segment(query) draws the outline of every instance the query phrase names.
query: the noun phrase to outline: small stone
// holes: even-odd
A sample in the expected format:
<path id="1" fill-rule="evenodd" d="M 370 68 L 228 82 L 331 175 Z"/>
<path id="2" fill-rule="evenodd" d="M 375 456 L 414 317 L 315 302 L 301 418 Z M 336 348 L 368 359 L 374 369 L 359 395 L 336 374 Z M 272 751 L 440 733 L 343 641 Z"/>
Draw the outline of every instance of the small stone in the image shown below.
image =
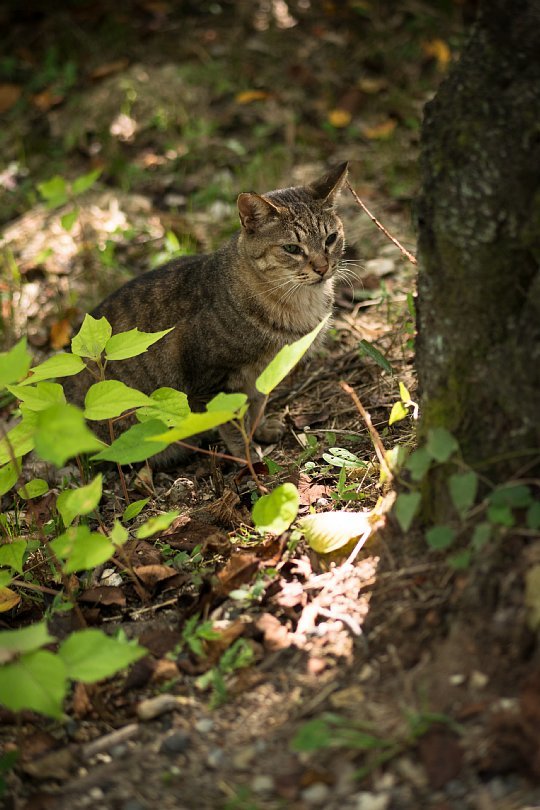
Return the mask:
<path id="1" fill-rule="evenodd" d="M 137 707 L 137 714 L 140 719 L 146 721 L 153 719 L 167 712 L 180 708 L 182 702 L 173 695 L 165 694 L 146 699 L 140 702 Z"/>
<path id="2" fill-rule="evenodd" d="M 233 757 L 233 767 L 237 770 L 245 770 L 249 768 L 250 764 L 257 755 L 257 751 L 255 746 L 247 746 L 237 751 Z"/>
<path id="3" fill-rule="evenodd" d="M 94 801 L 99 801 L 103 799 L 104 797 L 104 793 L 103 791 L 100 787 L 97 786 L 93 787 L 89 790 L 89 794 L 90 798 Z"/>
<path id="4" fill-rule="evenodd" d="M 447 782 L 444 788 L 445 793 L 452 799 L 462 799 L 467 795 L 468 791 L 468 787 L 462 782 L 458 780 L 454 779 Z"/>
<path id="5" fill-rule="evenodd" d="M 180 730 L 168 735 L 162 742 L 160 748 L 160 752 L 168 754 L 176 754 L 184 752 L 188 748 L 190 741 L 190 736 L 185 732 Z"/>
<path id="6" fill-rule="evenodd" d="M 113 759 L 117 759 L 122 758 L 127 753 L 128 749 L 127 745 L 123 744 L 119 744 L 110 749 L 110 753 Z"/>
<path id="7" fill-rule="evenodd" d="M 389 258 L 376 258 L 366 262 L 365 269 L 366 274 L 380 277 L 391 274 L 395 269 L 395 262 Z"/>
<path id="8" fill-rule="evenodd" d="M 223 763 L 225 757 L 225 753 L 223 749 L 217 747 L 210 750 L 207 756 L 207 760 L 206 761 L 208 766 L 215 769 L 220 767 Z"/>
<path id="9" fill-rule="evenodd" d="M 199 733 L 203 734 L 207 734 L 213 729 L 214 725 L 214 721 L 209 718 L 202 718 L 195 723 L 195 728 Z"/>
<path id="10" fill-rule="evenodd" d="M 457 686 L 461 685 L 465 682 L 466 678 L 465 674 L 457 673 L 455 674 L 450 676 L 449 679 L 449 683 L 453 686 Z"/>
<path id="11" fill-rule="evenodd" d="M 258 775 L 253 778 L 250 785 L 252 790 L 259 795 L 264 796 L 272 793 L 274 789 L 274 780 L 271 776 L 262 774 L 263 775 Z"/>
<path id="12" fill-rule="evenodd" d="M 301 796 L 306 803 L 313 806 L 320 806 L 327 803 L 330 792 L 330 788 L 325 784 L 321 782 L 316 782 L 311 785 L 302 791 Z"/>
<path id="13" fill-rule="evenodd" d="M 384 793 L 380 794 L 376 794 L 368 792 L 360 792 L 355 797 L 357 801 L 356 810 L 386 810 L 390 801 L 390 795 Z"/>
<path id="14" fill-rule="evenodd" d="M 471 688 L 476 689 L 484 689 L 488 683 L 489 679 L 487 675 L 477 670 L 475 670 L 471 673 L 469 681 Z"/>

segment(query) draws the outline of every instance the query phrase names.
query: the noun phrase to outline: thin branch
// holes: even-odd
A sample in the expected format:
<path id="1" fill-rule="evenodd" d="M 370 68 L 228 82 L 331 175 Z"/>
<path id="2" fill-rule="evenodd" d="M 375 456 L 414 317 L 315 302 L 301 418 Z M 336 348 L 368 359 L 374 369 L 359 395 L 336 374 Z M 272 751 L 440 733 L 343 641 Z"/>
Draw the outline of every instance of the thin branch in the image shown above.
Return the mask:
<path id="1" fill-rule="evenodd" d="M 385 457 L 386 453 L 384 446 L 378 433 L 372 423 L 371 417 L 362 404 L 358 396 L 352 387 L 343 381 L 341 381 L 340 386 L 351 398 L 367 427 L 376 453 L 381 467 L 384 471 L 386 476 L 389 481 L 393 479 L 393 475 L 389 467 Z"/>
<path id="2" fill-rule="evenodd" d="M 352 187 L 348 181 L 345 182 L 347 186 L 357 203 L 373 222 L 393 244 L 397 246 L 402 253 L 412 264 L 417 265 L 417 260 L 415 256 L 402 246 L 400 242 L 388 232 L 386 228 L 382 225 L 368 209 Z"/>

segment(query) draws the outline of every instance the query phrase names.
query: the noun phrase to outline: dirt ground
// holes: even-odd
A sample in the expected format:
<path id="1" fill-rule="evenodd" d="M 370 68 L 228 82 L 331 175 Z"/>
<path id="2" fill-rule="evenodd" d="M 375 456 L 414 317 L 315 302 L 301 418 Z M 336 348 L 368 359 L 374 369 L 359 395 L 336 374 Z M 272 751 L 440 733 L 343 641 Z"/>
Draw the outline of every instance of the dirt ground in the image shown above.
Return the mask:
<path id="1" fill-rule="evenodd" d="M 404 535 L 390 518 L 350 564 L 345 553 L 321 559 L 295 531 L 260 539 L 250 526 L 253 482 L 236 468 L 200 454 L 182 468 L 149 475 L 133 468 L 126 471 L 129 499 L 150 498 L 145 516 L 177 508 L 181 514 L 164 533 L 149 540 L 130 540 L 126 549 L 141 573 L 146 599 L 114 571 L 98 570 L 81 585 L 79 604 L 88 624 L 137 638 L 150 652 L 127 672 L 91 688 L 76 684 L 63 726 L 24 711 L 18 719 L 1 708 L 3 750 L 21 749 L 0 805 L 11 810 L 106 808 L 110 810 L 226 810 L 401 810 L 511 810 L 540 808 L 540 669 L 534 635 L 527 627 L 523 593 L 525 571 L 540 555 L 532 539 L 508 534 L 470 569 L 454 571 L 417 530 Z M 457 5 L 416 2 L 182 2 L 141 0 L 119 4 L 75 2 L 45 13 L 38 4 L 8 4 L 0 13 L 4 41 L 0 60 L 2 275 L 3 339 L 7 345 L 26 332 L 37 361 L 67 346 L 85 311 L 127 279 L 182 251 L 211 250 L 236 229 L 235 197 L 240 190 L 264 190 L 311 180 L 329 164 L 351 160 L 351 184 L 384 226 L 414 253 L 413 217 L 421 111 L 458 52 L 463 30 Z M 267 486 L 291 480 L 301 492 L 300 515 L 315 511 L 371 509 L 389 489 L 380 484 L 377 458 L 363 418 L 339 383 L 344 380 L 357 392 L 387 450 L 415 443 L 412 418 L 387 426 L 402 381 L 414 396 L 414 267 L 344 192 L 340 207 L 346 230 L 348 278 L 337 289 L 335 319 L 324 351 L 289 375 L 268 408 L 285 416 L 287 431 L 281 444 L 266 449 L 270 470 L 261 474 Z M 23 626 L 48 614 L 51 632 L 61 638 L 74 628 L 72 614 L 53 612 L 45 594 L 42 601 L 25 597 L 14 615 L 1 613 L 0 628 Z M 70 181 L 96 167 L 103 171 L 92 188 L 55 210 L 45 207 L 38 185 L 58 174 Z M 116 471 L 108 469 L 100 512 L 106 523 L 126 506 Z M 359 462 L 347 471 L 348 496 L 342 492 L 331 448 L 347 449 Z M 209 622 L 220 635 L 201 639 L 199 650 L 185 641 L 193 619 Z M 224 654 L 240 641 L 249 665 L 218 670 Z M 79 214 L 71 230 L 60 219 L 76 206 Z M 45 516 L 53 507 L 46 495 L 38 505 Z M 3 402 L 1 415 L 8 421 L 13 403 Z"/>

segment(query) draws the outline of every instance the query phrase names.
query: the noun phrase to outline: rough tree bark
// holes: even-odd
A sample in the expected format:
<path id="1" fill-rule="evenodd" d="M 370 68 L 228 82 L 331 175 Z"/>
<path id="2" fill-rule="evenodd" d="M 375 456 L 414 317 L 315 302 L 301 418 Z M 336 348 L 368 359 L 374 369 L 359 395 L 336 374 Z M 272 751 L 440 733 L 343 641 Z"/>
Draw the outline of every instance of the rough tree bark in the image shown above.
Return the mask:
<path id="1" fill-rule="evenodd" d="M 503 481 L 534 463 L 540 467 L 540 0 L 486 0 L 460 60 L 426 108 L 422 138 L 422 191 L 418 207 L 419 257 L 417 362 L 422 408 L 421 435 L 434 426 L 445 426 L 458 438 L 465 460 L 473 466 L 481 465 L 497 481 Z"/>

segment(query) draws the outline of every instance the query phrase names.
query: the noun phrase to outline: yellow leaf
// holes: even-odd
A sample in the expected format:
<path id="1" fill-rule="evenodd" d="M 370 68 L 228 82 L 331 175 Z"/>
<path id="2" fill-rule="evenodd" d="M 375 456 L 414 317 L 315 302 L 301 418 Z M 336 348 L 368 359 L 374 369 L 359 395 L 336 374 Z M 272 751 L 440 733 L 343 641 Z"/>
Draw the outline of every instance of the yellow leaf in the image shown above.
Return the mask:
<path id="1" fill-rule="evenodd" d="M 255 101 L 259 101 L 266 100 L 270 95 L 268 92 L 260 90 L 249 90 L 241 92 L 236 95 L 235 100 L 238 104 L 243 104 L 241 105 L 249 104 Z"/>
<path id="2" fill-rule="evenodd" d="M 328 120 L 331 125 L 336 128 L 342 128 L 346 127 L 350 124 L 352 117 L 350 112 L 346 110 L 337 108 L 329 112 L 328 116 Z"/>
<path id="3" fill-rule="evenodd" d="M 381 78 L 375 78 L 365 77 L 357 81 L 357 85 L 360 90 L 367 94 L 377 94 L 388 87 L 388 80 Z"/>
<path id="4" fill-rule="evenodd" d="M 8 588 L 0 588 L 0 612 L 6 612 L 10 610 L 16 606 L 21 600 L 19 595 L 13 591 Z"/>
<path id="5" fill-rule="evenodd" d="M 390 118 L 385 121 L 372 127 L 364 127 L 361 131 L 363 136 L 369 139 L 384 139 L 389 137 L 393 132 L 398 122 L 394 119 Z"/>
<path id="6" fill-rule="evenodd" d="M 336 511 L 309 515 L 303 518 L 299 523 L 299 528 L 303 531 L 308 543 L 315 552 L 322 554 L 326 554 L 346 546 L 351 540 L 364 536 L 366 540 L 372 530 L 369 518 L 371 513 L 365 513 Z"/>
<path id="7" fill-rule="evenodd" d="M 422 47 L 426 56 L 427 56 L 436 60 L 438 71 L 443 72 L 446 70 L 451 59 L 451 52 L 447 43 L 439 38 L 435 38 L 435 39 L 423 42 Z"/>

